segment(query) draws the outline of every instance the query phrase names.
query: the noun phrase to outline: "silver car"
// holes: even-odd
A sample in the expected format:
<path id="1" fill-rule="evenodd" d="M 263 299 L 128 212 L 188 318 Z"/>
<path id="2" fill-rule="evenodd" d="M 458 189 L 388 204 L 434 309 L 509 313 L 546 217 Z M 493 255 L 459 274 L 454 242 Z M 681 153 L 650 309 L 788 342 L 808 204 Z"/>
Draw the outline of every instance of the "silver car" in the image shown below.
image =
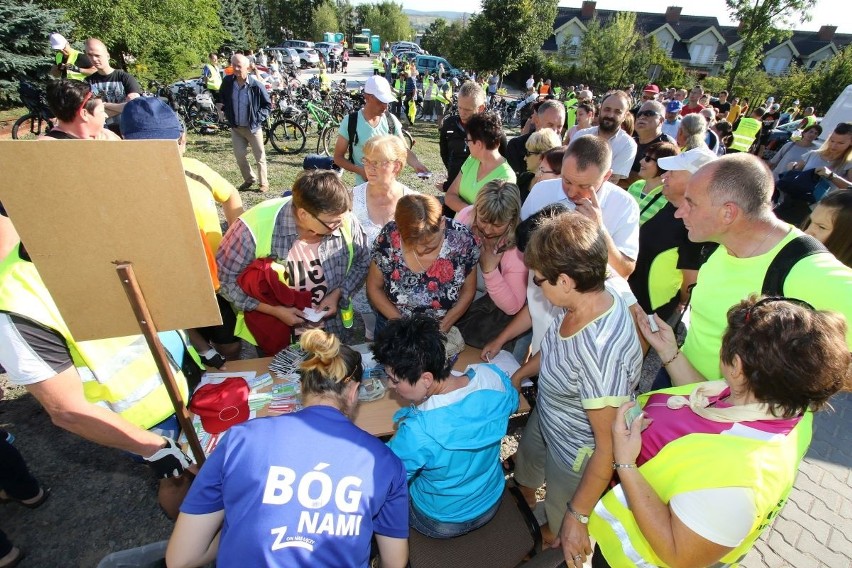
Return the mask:
<path id="1" fill-rule="evenodd" d="M 338 59 L 342 55 L 343 49 L 342 45 L 338 43 L 328 42 L 318 42 L 314 44 L 314 49 L 315 49 L 323 54 L 327 59 L 331 50 Z"/>

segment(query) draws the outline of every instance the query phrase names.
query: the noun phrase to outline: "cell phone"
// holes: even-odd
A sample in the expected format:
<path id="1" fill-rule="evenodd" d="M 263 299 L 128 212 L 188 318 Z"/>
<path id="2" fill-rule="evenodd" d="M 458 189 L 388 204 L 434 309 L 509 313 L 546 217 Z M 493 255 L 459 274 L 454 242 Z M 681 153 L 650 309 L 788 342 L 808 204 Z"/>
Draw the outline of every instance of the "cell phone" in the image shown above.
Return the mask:
<path id="1" fill-rule="evenodd" d="M 659 332 L 659 328 L 657 323 L 656 323 L 654 314 L 649 314 L 647 315 L 650 328 L 653 333 L 655 333 Z"/>
<path id="2" fill-rule="evenodd" d="M 419 172 L 418 171 L 417 176 L 422 179 L 429 179 L 433 176 L 431 172 Z"/>
<path id="3" fill-rule="evenodd" d="M 638 404 L 627 410 L 625 414 L 625 420 L 627 428 L 630 429 L 633 422 L 636 418 L 638 416 L 642 413 L 642 410 Z"/>

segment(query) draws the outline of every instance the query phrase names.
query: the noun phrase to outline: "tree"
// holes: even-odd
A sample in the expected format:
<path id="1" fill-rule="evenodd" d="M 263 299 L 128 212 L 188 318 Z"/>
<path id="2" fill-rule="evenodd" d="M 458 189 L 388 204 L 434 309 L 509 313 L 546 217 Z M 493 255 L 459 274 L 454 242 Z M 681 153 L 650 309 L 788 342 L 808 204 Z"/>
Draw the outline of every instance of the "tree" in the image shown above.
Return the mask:
<path id="1" fill-rule="evenodd" d="M 402 5 L 389 1 L 383 1 L 372 4 L 361 4 L 356 7 L 356 11 L 361 27 L 370 29 L 372 34 L 381 36 L 382 41 L 412 40 L 415 35 L 408 18 L 402 11 Z"/>
<path id="2" fill-rule="evenodd" d="M 268 38 L 278 40 L 310 37 L 313 31 L 312 21 L 314 8 L 324 0 L 266 0 L 266 10 L 267 14 L 266 21 Z"/>
<path id="3" fill-rule="evenodd" d="M 421 39 L 420 44 L 423 49 L 431 53 L 438 54 L 444 52 L 446 36 L 450 27 L 444 18 L 436 18 L 426 29 Z"/>
<path id="4" fill-rule="evenodd" d="M 495 70 L 502 75 L 516 69 L 527 56 L 540 49 L 541 45 L 552 33 L 552 25 L 556 16 L 558 0 L 482 0 L 482 11 L 471 18 L 465 34 L 465 45 L 473 60 L 474 67 L 481 70 Z"/>
<path id="5" fill-rule="evenodd" d="M 313 29 L 312 38 L 316 41 L 322 41 L 324 32 L 333 32 L 339 29 L 337 9 L 329 2 L 325 2 L 314 8 L 313 23 Z"/>
<path id="6" fill-rule="evenodd" d="M 237 0 L 220 0 L 219 17 L 221 23 L 227 36 L 222 46 L 227 51 L 245 50 L 248 46 L 247 34 L 245 23 L 238 9 Z"/>
<path id="7" fill-rule="evenodd" d="M 739 48 L 730 54 L 728 69 L 728 81 L 727 90 L 732 91 L 739 75 L 742 71 L 755 68 L 760 64 L 764 51 L 764 46 L 774 40 L 782 40 L 791 35 L 793 23 L 797 20 L 803 22 L 810 20 L 809 12 L 815 4 L 817 0 L 725 0 L 732 20 L 740 22 L 740 37 L 742 42 Z"/>
<path id="8" fill-rule="evenodd" d="M 449 23 L 443 18 L 438 18 L 429 25 L 422 38 L 420 44 L 422 48 L 432 54 L 438 54 L 448 59 L 454 66 L 464 68 L 471 67 L 473 63 L 464 40 L 465 30 L 461 21 L 457 20 Z"/>
<path id="9" fill-rule="evenodd" d="M 791 67 L 786 75 L 778 78 L 775 92 L 780 95 L 779 100 L 786 100 L 785 106 L 795 99 L 799 100 L 802 106 L 814 106 L 817 114 L 824 114 L 848 84 L 852 84 L 852 46 L 848 46 L 835 56 L 820 63 L 813 69 L 805 69 L 795 65 Z"/>
<path id="10" fill-rule="evenodd" d="M 49 44 L 48 37 L 51 32 L 63 33 L 70 40 L 71 24 L 64 21 L 64 11 L 60 9 L 46 10 L 32 3 L 16 0 L 0 4 L 0 108 L 5 108 L 19 103 L 18 92 L 18 78 L 24 78 L 33 82 L 41 82 L 46 78 L 50 67 L 54 62 Z"/>
<path id="11" fill-rule="evenodd" d="M 261 0 L 237 0 L 238 12 L 244 21 L 246 32 L 246 39 L 249 47 L 253 49 L 263 47 L 268 44 L 267 36 L 262 14 L 265 9 Z"/>
<path id="12" fill-rule="evenodd" d="M 79 37 L 98 37 L 110 48 L 114 68 L 126 68 L 138 76 L 168 81 L 182 77 L 199 68 L 209 52 L 220 46 L 226 34 L 219 20 L 219 0 L 170 0 L 166 2 L 139 2 L 135 0 L 113 0 L 106 2 L 99 0 L 40 0 L 45 6 L 65 9 Z"/>

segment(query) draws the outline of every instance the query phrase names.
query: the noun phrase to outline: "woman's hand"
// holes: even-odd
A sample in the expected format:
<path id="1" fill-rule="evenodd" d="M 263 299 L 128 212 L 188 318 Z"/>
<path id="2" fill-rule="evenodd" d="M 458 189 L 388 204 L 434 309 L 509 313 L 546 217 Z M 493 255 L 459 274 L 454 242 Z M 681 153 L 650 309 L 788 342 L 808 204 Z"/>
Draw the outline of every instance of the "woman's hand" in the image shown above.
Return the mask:
<path id="1" fill-rule="evenodd" d="M 480 267 L 483 273 L 489 273 L 498 268 L 504 252 L 497 253 L 495 252 L 496 244 L 490 240 L 483 239 L 480 249 L 480 257 L 479 261 Z"/>
<path id="2" fill-rule="evenodd" d="M 274 306 L 272 309 L 272 315 L 284 323 L 291 327 L 297 327 L 305 324 L 306 320 L 302 311 L 294 307 L 280 306 Z"/>
<path id="3" fill-rule="evenodd" d="M 337 313 L 342 293 L 341 288 L 336 288 L 336 289 L 326 294 L 322 301 L 318 305 L 315 311 L 323 311 L 328 312 L 323 317 L 323 319 L 327 319 L 333 316 Z"/>
<path id="4" fill-rule="evenodd" d="M 497 337 L 483 347 L 480 354 L 480 359 L 483 361 L 490 362 L 491 357 L 496 356 L 502 349 L 504 342 L 500 340 L 499 334 Z"/>
<path id="5" fill-rule="evenodd" d="M 635 464 L 642 447 L 641 431 L 650 424 L 650 420 L 646 419 L 644 413 L 641 412 L 632 419 L 629 428 L 626 422 L 626 417 L 629 409 L 636 407 L 637 403 L 632 401 L 624 404 L 619 408 L 612 426 L 613 448 L 613 459 L 616 464 Z"/>
<path id="6" fill-rule="evenodd" d="M 652 315 L 660 331 L 653 332 L 647 317 L 637 317 L 637 324 L 643 336 L 651 347 L 653 347 L 663 361 L 671 359 L 678 351 L 677 339 L 673 329 L 661 318 L 656 314 Z"/>

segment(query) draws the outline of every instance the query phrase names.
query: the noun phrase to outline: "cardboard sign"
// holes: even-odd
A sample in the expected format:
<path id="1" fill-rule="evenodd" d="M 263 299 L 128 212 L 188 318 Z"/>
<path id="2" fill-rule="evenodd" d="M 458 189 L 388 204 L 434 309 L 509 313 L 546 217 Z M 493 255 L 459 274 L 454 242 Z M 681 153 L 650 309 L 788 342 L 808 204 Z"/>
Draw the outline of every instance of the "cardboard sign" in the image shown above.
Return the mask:
<path id="1" fill-rule="evenodd" d="M 193 212 L 176 141 L 157 140 L 123 141 L 64 140 L 31 141 L 0 141 L 0 169 L 3 173 L 0 198 L 73 336 L 79 341 L 140 334 L 140 330 L 113 264 L 124 260 L 131 263 L 157 330 L 185 329 L 222 323 L 198 227 Z"/>

